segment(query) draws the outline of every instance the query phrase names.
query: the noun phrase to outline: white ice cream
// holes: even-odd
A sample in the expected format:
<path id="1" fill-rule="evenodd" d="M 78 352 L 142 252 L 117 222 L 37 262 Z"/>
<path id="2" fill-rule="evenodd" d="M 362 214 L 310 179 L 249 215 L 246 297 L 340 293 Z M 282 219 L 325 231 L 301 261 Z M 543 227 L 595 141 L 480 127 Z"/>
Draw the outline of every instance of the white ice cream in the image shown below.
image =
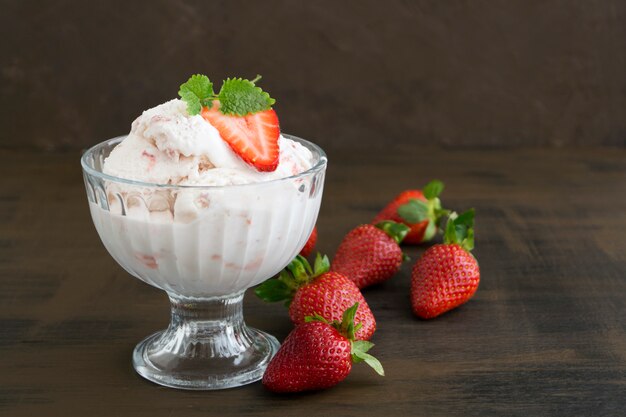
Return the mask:
<path id="1" fill-rule="evenodd" d="M 280 136 L 279 140 L 280 156 L 278 168 L 272 172 L 260 172 L 240 159 L 220 136 L 219 132 L 200 115 L 188 116 L 184 101 L 175 99 L 148 110 L 133 122 L 130 134 L 123 142 L 114 149 L 106 160 L 103 171 L 107 174 L 128 179 L 161 184 L 198 185 L 227 185 L 252 183 L 287 177 L 309 169 L 311 165 L 311 152 L 300 144 Z"/>
<path id="2" fill-rule="evenodd" d="M 125 140 L 114 149 L 104 163 L 103 172 L 117 177 L 151 183 L 187 186 L 227 186 L 199 188 L 138 186 L 109 181 L 104 185 L 106 197 L 90 204 L 93 220 L 105 245 L 114 258 L 131 274 L 162 289 L 191 297 L 199 297 L 230 294 L 257 284 L 278 272 L 297 254 L 306 241 L 315 223 L 321 201 L 324 173 L 281 181 L 270 181 L 291 176 L 307 170 L 316 162 L 310 150 L 299 143 L 281 136 L 279 140 L 280 154 L 279 167 L 273 172 L 260 172 L 240 159 L 222 139 L 217 130 L 200 116 L 187 116 L 184 102 L 173 100 L 144 112 L 132 125 L 132 130 Z"/>

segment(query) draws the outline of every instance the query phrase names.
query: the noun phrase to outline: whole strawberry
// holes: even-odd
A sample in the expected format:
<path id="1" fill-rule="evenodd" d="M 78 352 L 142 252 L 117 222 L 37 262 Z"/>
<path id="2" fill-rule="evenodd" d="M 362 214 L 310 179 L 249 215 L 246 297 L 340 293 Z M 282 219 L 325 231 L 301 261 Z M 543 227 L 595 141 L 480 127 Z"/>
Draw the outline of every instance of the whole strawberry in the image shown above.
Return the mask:
<path id="1" fill-rule="evenodd" d="M 385 220 L 389 220 L 407 225 L 410 229 L 406 236 L 402 242 L 404 244 L 417 244 L 432 240 L 438 229 L 438 225 L 442 216 L 449 214 L 448 210 L 442 208 L 439 196 L 444 189 L 444 185 L 441 181 L 433 180 L 421 190 L 408 190 L 404 191 L 397 196 L 384 208 L 378 214 L 372 222 L 373 225 Z"/>
<path id="2" fill-rule="evenodd" d="M 384 376 L 383 368 L 379 361 L 366 352 L 374 345 L 364 340 L 355 340 L 355 331 L 358 326 L 354 326 L 354 318 L 360 304 L 356 303 L 343 314 L 341 322 L 335 321 L 331 323 L 319 316 L 308 316 L 306 322 L 297 326 L 287 337 L 278 351 L 267 367 L 262 381 L 264 386 L 274 392 L 282 393 L 324 389 L 334 386 L 346 378 L 351 371 L 352 363 L 364 361 L 369 365 L 379 374 Z"/>
<path id="3" fill-rule="evenodd" d="M 356 303 L 360 304 L 360 308 L 356 314 L 356 322 L 359 326 L 356 337 L 361 340 L 369 340 L 376 330 L 376 321 L 365 299 L 356 285 L 344 275 L 334 272 L 329 272 L 330 265 L 327 257 L 317 254 L 313 270 L 305 257 L 298 256 L 275 278 L 269 279 L 255 289 L 256 296 L 268 302 L 285 301 L 289 309 L 289 314 L 292 321 L 295 325 L 304 323 L 307 316 L 320 316 L 329 321 L 340 320 L 345 310 Z"/>
<path id="4" fill-rule="evenodd" d="M 406 225 L 389 221 L 385 221 L 375 225 L 361 225 L 350 231 L 339 245 L 331 266 L 331 271 L 337 272 L 351 279 L 358 287 L 362 288 L 388 280 L 400 270 L 404 255 L 399 245 L 409 229 Z"/>
<path id="5" fill-rule="evenodd" d="M 415 264 L 412 271 L 411 294 L 411 302 L 414 313 L 418 316 L 425 319 L 434 318 L 467 302 L 475 293 L 478 287 L 480 279 L 480 272 L 476 258 L 469 252 L 474 246 L 474 210 L 472 209 L 460 215 L 452 213 L 448 221 L 443 244 L 435 245 L 428 249 Z"/>
<path id="6" fill-rule="evenodd" d="M 317 240 L 317 229 L 315 225 L 305 245 L 301 250 L 299 254 L 302 256 L 307 257 L 312 253 L 315 247 Z"/>

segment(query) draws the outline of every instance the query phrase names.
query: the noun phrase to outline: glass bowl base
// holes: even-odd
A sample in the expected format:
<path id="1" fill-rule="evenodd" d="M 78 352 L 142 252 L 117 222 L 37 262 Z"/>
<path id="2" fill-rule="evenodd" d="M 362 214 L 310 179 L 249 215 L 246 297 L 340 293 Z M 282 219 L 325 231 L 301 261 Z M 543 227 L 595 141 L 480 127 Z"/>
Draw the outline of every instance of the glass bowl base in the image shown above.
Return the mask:
<path id="1" fill-rule="evenodd" d="M 246 344 L 237 343 L 238 346 L 245 346 L 233 355 L 232 345 L 226 343 L 222 346 L 212 344 L 207 349 L 201 342 L 191 343 L 184 351 L 194 350 L 193 354 L 180 354 L 181 350 L 179 345 L 172 351 L 172 343 L 177 341 L 168 337 L 168 330 L 158 332 L 146 338 L 136 346 L 133 352 L 133 366 L 138 374 L 150 381 L 163 386 L 180 389 L 195 390 L 216 390 L 236 387 L 255 382 L 261 379 L 267 365 L 278 349 L 280 345 L 276 338 L 262 331 L 246 327 L 245 332 Z"/>

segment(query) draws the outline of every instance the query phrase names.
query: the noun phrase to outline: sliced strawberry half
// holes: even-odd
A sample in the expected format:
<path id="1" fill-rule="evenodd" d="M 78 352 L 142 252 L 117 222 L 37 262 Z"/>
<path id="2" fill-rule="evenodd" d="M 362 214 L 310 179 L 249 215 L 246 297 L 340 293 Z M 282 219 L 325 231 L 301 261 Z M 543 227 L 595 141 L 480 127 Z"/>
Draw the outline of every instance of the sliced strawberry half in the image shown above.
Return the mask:
<path id="1" fill-rule="evenodd" d="M 267 110 L 244 116 L 232 116 L 222 114 L 219 110 L 219 102 L 215 102 L 211 109 L 204 107 L 201 115 L 218 130 L 223 140 L 227 142 L 234 152 L 238 155 L 247 163 L 260 171 L 273 171 L 277 168 L 279 160 L 279 147 L 278 142 L 280 131 L 278 117 L 273 109 Z"/>

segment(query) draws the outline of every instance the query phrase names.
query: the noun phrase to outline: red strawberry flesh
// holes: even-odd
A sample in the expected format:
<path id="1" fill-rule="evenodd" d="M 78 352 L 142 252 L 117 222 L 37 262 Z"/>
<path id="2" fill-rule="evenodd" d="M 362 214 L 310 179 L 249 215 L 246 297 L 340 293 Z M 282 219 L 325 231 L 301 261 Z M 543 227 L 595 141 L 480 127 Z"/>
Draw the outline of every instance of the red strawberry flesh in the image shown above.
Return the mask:
<path id="1" fill-rule="evenodd" d="M 224 141 L 228 143 L 232 150 L 246 162 L 260 171 L 273 171 L 277 168 L 279 161 L 279 148 L 278 141 L 280 133 L 279 121 L 275 111 L 271 109 L 244 116 L 232 116 L 222 114 L 219 110 L 219 102 L 215 101 L 210 109 L 206 107 L 202 109 L 202 116 L 217 129 Z"/>

